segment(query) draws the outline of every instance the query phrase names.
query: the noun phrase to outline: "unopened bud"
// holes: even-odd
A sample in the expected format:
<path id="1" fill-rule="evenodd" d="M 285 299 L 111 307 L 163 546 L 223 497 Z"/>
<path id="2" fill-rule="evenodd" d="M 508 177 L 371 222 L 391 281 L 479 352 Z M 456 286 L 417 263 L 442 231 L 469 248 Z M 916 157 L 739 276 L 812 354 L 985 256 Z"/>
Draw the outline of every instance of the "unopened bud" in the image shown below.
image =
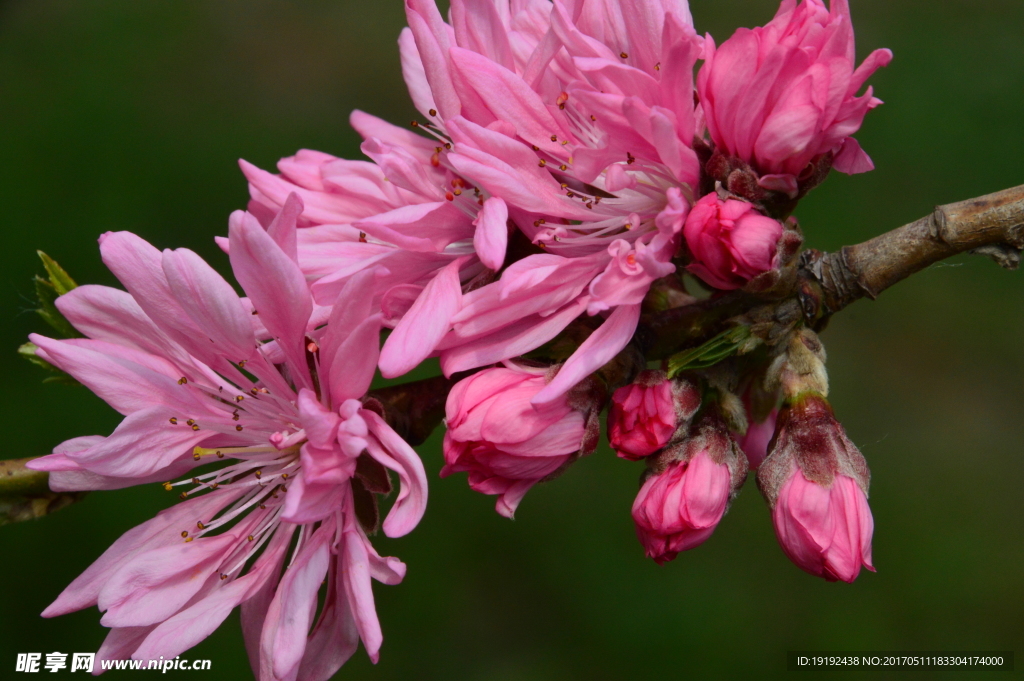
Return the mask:
<path id="1" fill-rule="evenodd" d="M 817 335 L 811 329 L 803 328 L 793 334 L 785 350 L 774 361 L 768 372 L 766 381 L 770 390 L 781 388 L 783 396 L 788 400 L 804 393 L 816 393 L 826 398 L 828 394 L 828 378 L 825 366 L 825 349 Z"/>
<path id="2" fill-rule="evenodd" d="M 654 453 L 666 446 L 680 429 L 685 429 L 701 404 L 700 389 L 687 379 L 670 380 L 663 371 L 642 371 L 633 383 L 618 389 L 613 395 L 608 415 L 608 439 L 620 457 L 632 460 L 638 460 Z"/>
<path id="3" fill-rule="evenodd" d="M 862 565 L 872 571 L 871 546 L 873 522 L 867 499 L 870 476 L 865 459 L 846 435 L 826 400 L 819 395 L 805 394 L 783 408 L 779 414 L 774 446 L 758 471 L 758 484 L 772 509 L 773 522 L 778 539 L 786 555 L 802 569 L 831 581 L 840 580 L 851 582 L 856 578 Z"/>
<path id="4" fill-rule="evenodd" d="M 704 416 L 691 430 L 691 437 L 659 454 L 633 505 L 632 512 L 638 536 L 647 556 L 662 564 L 675 558 L 679 552 L 700 545 L 710 536 L 725 513 L 732 497 L 738 492 L 747 474 L 746 460 L 738 451 L 720 416 L 713 412 Z"/>

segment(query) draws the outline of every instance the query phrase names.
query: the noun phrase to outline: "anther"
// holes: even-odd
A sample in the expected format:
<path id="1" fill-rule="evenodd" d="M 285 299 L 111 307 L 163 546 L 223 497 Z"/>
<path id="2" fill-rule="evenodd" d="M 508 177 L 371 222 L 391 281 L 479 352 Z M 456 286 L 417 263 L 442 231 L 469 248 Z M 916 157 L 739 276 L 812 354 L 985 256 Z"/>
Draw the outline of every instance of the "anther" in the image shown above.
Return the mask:
<path id="1" fill-rule="evenodd" d="M 631 164 L 630 165 L 634 163 L 636 159 L 635 158 L 630 152 L 627 152 L 626 157 L 627 155 L 627 164 Z"/>
<path id="2" fill-rule="evenodd" d="M 248 361 L 249 360 L 240 360 L 238 363 L 239 368 L 244 368 Z"/>
<path id="3" fill-rule="evenodd" d="M 195 461 L 199 461 L 201 457 L 201 455 L 197 452 L 193 454 L 193 458 Z"/>
<path id="4" fill-rule="evenodd" d="M 175 417 L 171 417 L 169 420 L 170 424 L 175 425 L 177 424 L 177 418 Z"/>
<path id="5" fill-rule="evenodd" d="M 539 162 L 539 166 L 541 167 L 545 167 L 547 162 L 546 161 L 545 159 L 540 159 Z"/>
<path id="6" fill-rule="evenodd" d="M 367 243 L 367 236 L 365 232 L 360 231 L 359 234 L 359 239 L 358 239 L 360 243 Z"/>
<path id="7" fill-rule="evenodd" d="M 237 395 L 235 398 L 236 402 L 240 402 L 244 400 L 244 395 Z"/>
<path id="8" fill-rule="evenodd" d="M 243 430 L 243 426 L 241 425 L 237 425 L 236 427 L 236 431 L 241 431 Z"/>
<path id="9" fill-rule="evenodd" d="M 220 580 L 225 580 L 229 577 L 225 574 L 220 574 Z"/>
<path id="10" fill-rule="evenodd" d="M 194 419 L 189 419 L 186 421 L 187 425 L 192 426 L 196 423 Z"/>
<path id="11" fill-rule="evenodd" d="M 453 193 L 454 193 L 455 196 L 459 196 L 462 194 L 462 190 L 460 189 L 455 189 Z"/>
<path id="12" fill-rule="evenodd" d="M 436 168 L 440 166 L 440 162 L 439 153 L 435 153 L 431 155 L 430 162 L 431 166 Z"/>
<path id="13" fill-rule="evenodd" d="M 431 108 L 428 113 L 432 117 L 437 115 L 437 111 L 435 109 Z"/>
<path id="14" fill-rule="evenodd" d="M 435 153 L 441 154 L 440 153 L 442 152 L 443 148 L 439 146 L 435 147 Z"/>
<path id="15" fill-rule="evenodd" d="M 454 201 L 454 195 L 453 193 L 449 191 L 450 192 L 446 192 L 445 196 L 446 200 L 450 201 Z"/>
<path id="16" fill-rule="evenodd" d="M 531 145 L 531 149 L 536 152 L 540 150 L 538 146 L 534 145 Z"/>
<path id="17" fill-rule="evenodd" d="M 249 392 L 254 396 L 256 396 L 258 393 L 259 392 L 257 388 L 256 387 L 252 387 Z"/>
<path id="18" fill-rule="evenodd" d="M 215 483 L 217 482 L 210 484 L 210 488 L 211 490 L 215 490 L 219 487 L 219 483 Z"/>
<path id="19" fill-rule="evenodd" d="M 561 183 L 560 186 L 560 188 L 564 190 L 565 189 L 569 186 L 568 185 L 567 183 Z"/>
<path id="20" fill-rule="evenodd" d="M 260 479 L 262 475 L 262 471 L 259 469 L 257 469 L 254 474 L 257 479 Z"/>
<path id="21" fill-rule="evenodd" d="M 318 352 L 319 348 L 315 341 L 310 341 L 307 345 L 307 349 L 310 353 L 314 353 Z"/>
<path id="22" fill-rule="evenodd" d="M 557 136 L 553 134 L 552 136 L 551 134 L 550 140 L 553 142 L 557 142 Z"/>
<path id="23" fill-rule="evenodd" d="M 193 477 L 191 480 L 192 483 L 197 485 L 200 484 L 200 481 L 198 477 Z"/>
<path id="24" fill-rule="evenodd" d="M 178 381 L 178 385 L 183 385 L 187 384 L 188 381 L 186 377 L 181 377 Z"/>
<path id="25" fill-rule="evenodd" d="M 191 427 L 193 431 L 197 431 L 201 429 L 200 428 L 197 424 L 193 424 Z"/>
<path id="26" fill-rule="evenodd" d="M 418 121 L 414 120 L 411 121 L 411 126 L 415 128 L 419 126 L 419 125 Z"/>
<path id="27" fill-rule="evenodd" d="M 233 415 L 232 418 L 234 421 L 238 421 L 240 417 L 237 409 L 233 411 Z"/>
<path id="28" fill-rule="evenodd" d="M 189 534 L 187 530 L 183 531 L 182 531 L 180 536 L 183 538 L 188 537 L 188 533 Z"/>
<path id="29" fill-rule="evenodd" d="M 248 535 L 246 539 L 250 542 L 254 541 L 254 536 L 252 535 Z"/>
<path id="30" fill-rule="evenodd" d="M 560 110 L 564 110 L 566 102 L 568 101 L 569 97 L 568 93 L 563 91 L 559 95 L 556 100 L 556 104 Z"/>
<path id="31" fill-rule="evenodd" d="M 188 492 L 186 491 L 187 492 L 183 492 L 179 495 L 180 499 L 184 500 L 188 498 Z"/>
<path id="32" fill-rule="evenodd" d="M 225 456 L 224 455 L 221 451 L 217 450 L 216 453 L 217 458 L 222 458 Z M 239 430 L 241 427 L 242 426 L 238 426 Z"/>
<path id="33" fill-rule="evenodd" d="M 655 64 L 654 69 L 654 70 L 659 71 L 660 71 L 661 66 L 660 62 L 659 62 Z"/>
<path id="34" fill-rule="evenodd" d="M 624 52 L 620 52 L 620 58 L 624 59 L 628 58 L 628 54 L 627 53 L 623 51 Z"/>
<path id="35" fill-rule="evenodd" d="M 206 526 L 200 521 L 198 521 L 197 524 L 198 529 L 203 530 L 207 529 L 206 528 Z"/>
<path id="36" fill-rule="evenodd" d="M 590 116 L 590 120 L 593 122 L 596 122 L 596 115 L 595 117 L 592 113 Z"/>
<path id="37" fill-rule="evenodd" d="M 450 142 L 446 142 L 444 145 L 444 146 L 446 150 L 450 150 L 452 149 L 452 145 Z"/>
<path id="38" fill-rule="evenodd" d="M 184 543 L 192 542 L 194 538 L 193 537 L 189 537 L 184 540 L 186 542 Z"/>
<path id="39" fill-rule="evenodd" d="M 567 165 L 565 164 L 561 164 L 558 168 L 562 171 L 566 171 L 567 169 Z"/>
<path id="40" fill-rule="evenodd" d="M 172 483 L 168 481 L 168 482 L 161 483 L 165 491 L 172 491 L 173 487 Z"/>
<path id="41" fill-rule="evenodd" d="M 259 507 L 261 510 L 265 510 L 266 509 L 266 505 L 261 503 L 260 505 L 259 503 Z"/>
<path id="42" fill-rule="evenodd" d="M 286 473 L 282 473 L 281 477 L 283 478 L 281 479 L 288 479 L 289 475 Z"/>

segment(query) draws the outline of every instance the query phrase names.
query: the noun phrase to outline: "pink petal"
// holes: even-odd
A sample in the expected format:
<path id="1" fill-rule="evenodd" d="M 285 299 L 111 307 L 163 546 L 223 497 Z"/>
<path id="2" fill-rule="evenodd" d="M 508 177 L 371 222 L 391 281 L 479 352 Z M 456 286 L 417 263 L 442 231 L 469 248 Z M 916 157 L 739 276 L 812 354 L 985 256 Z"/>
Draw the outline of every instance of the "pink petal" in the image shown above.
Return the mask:
<path id="1" fill-rule="evenodd" d="M 304 206 L 298 194 L 293 192 L 289 194 L 279 213 L 274 218 L 267 228 L 268 233 L 280 247 L 282 251 L 294 261 L 298 263 L 297 244 L 297 220 L 303 214 Z"/>
<path id="2" fill-rule="evenodd" d="M 533 398 L 532 403 L 537 407 L 554 402 L 587 376 L 603 366 L 622 350 L 631 339 L 639 319 L 640 305 L 622 305 L 615 309 L 598 329 L 591 334 L 579 347 L 562 367 L 554 379 Z"/>
<path id="3" fill-rule="evenodd" d="M 476 228 L 473 241 L 475 250 L 485 266 L 494 271 L 500 270 L 504 262 L 508 239 L 508 210 L 504 201 L 498 197 L 491 197 L 486 199 L 480 212 L 474 222 Z"/>
<path id="4" fill-rule="evenodd" d="M 419 522 L 425 511 L 427 500 L 427 485 L 426 474 L 422 462 L 416 452 L 375 413 L 367 410 L 361 410 L 361 414 L 366 421 L 370 431 L 380 443 L 379 447 L 373 439 L 368 440 L 368 450 L 371 456 L 385 466 L 399 474 L 401 485 L 400 492 L 382 526 L 385 535 L 389 537 L 403 536 L 412 530 Z"/>
<path id="5" fill-rule="evenodd" d="M 261 676 L 272 673 L 274 678 L 284 679 L 293 673 L 303 657 L 321 583 L 327 573 L 330 559 L 329 543 L 335 532 L 335 522 L 325 522 L 308 539 L 284 574 L 267 612 L 261 638 Z"/>
<path id="6" fill-rule="evenodd" d="M 231 244 L 230 260 L 236 277 L 249 296 L 265 327 L 280 344 L 287 358 L 294 380 L 302 387 L 312 387 L 306 356 L 306 326 L 313 309 L 312 299 L 304 277 L 298 267 L 249 214 L 235 212 L 229 226 L 229 237 Z"/>
<path id="7" fill-rule="evenodd" d="M 451 325 L 451 319 L 461 308 L 462 295 L 458 272 L 465 259 L 461 257 L 444 268 L 434 277 L 385 342 L 380 355 L 381 374 L 386 378 L 394 378 L 410 371 L 431 354 Z"/>

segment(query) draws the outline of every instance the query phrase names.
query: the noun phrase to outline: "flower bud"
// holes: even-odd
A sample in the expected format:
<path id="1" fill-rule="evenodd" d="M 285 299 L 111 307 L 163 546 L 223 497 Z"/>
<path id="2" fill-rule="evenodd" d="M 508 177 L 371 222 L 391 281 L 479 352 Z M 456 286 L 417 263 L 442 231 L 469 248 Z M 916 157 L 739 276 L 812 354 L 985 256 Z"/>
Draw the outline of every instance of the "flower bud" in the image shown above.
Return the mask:
<path id="1" fill-rule="evenodd" d="M 873 522 L 867 499 L 870 474 L 864 457 L 848 438 L 825 399 L 820 395 L 806 393 L 780 411 L 774 445 L 758 472 L 758 484 L 772 509 L 773 522 L 778 539 L 786 555 L 799 567 L 826 580 L 852 582 L 858 575 L 862 565 L 872 571 L 871 546 Z"/>
<path id="2" fill-rule="evenodd" d="M 851 174 L 871 170 L 874 164 L 853 138 L 867 112 L 881 103 L 869 88 L 859 97 L 858 93 L 873 71 L 888 64 L 893 55 L 886 49 L 873 51 L 855 70 L 854 35 L 847 1 L 834 0 L 829 11 L 822 0 L 784 1 L 770 24 L 750 30 L 742 28 L 717 48 L 709 38 L 704 45 L 704 63 L 698 75 L 697 87 L 710 135 L 718 149 L 751 164 L 761 175 L 761 186 L 796 196 L 799 184 L 813 169 L 812 163 L 824 155 L 835 155 L 832 163 L 837 170 Z"/>
<path id="3" fill-rule="evenodd" d="M 746 433 L 738 439 L 738 444 L 745 455 L 752 470 L 758 468 L 767 455 L 768 447 L 775 431 L 778 414 L 778 409 L 773 409 L 763 421 L 757 422 L 750 420 Z"/>
<path id="4" fill-rule="evenodd" d="M 446 464 L 441 471 L 442 478 L 456 472 L 468 472 L 469 487 L 481 493 L 498 495 L 496 509 L 499 514 L 511 518 L 526 492 L 536 483 L 554 477 L 579 456 L 592 452 L 596 445 L 599 433 L 599 400 L 593 394 L 589 379 L 555 401 L 534 408 L 530 401 L 547 383 L 548 370 L 513 366 L 485 369 L 457 383 L 448 395 L 446 406 L 447 431 L 442 445 Z"/>
<path id="5" fill-rule="evenodd" d="M 686 426 L 701 404 L 700 390 L 692 383 L 683 379 L 670 380 L 663 371 L 642 371 L 631 384 L 620 388 L 613 394 L 608 416 L 608 440 L 620 457 L 631 460 L 638 460 L 654 453 L 667 445 L 679 428 Z"/>
<path id="6" fill-rule="evenodd" d="M 679 552 L 700 545 L 710 536 L 726 511 L 730 500 L 740 488 L 747 474 L 746 460 L 738 452 L 721 418 L 716 414 L 708 414 L 691 431 L 691 437 L 658 456 L 632 507 L 632 513 L 638 537 L 647 555 L 661 565 L 675 558 Z"/>
<path id="7" fill-rule="evenodd" d="M 715 288 L 729 290 L 741 288 L 754 277 L 774 269 L 779 265 L 778 244 L 783 234 L 783 226 L 778 221 L 758 213 L 753 205 L 745 201 L 734 199 L 721 199 L 716 193 L 709 193 L 699 200 L 688 215 L 684 227 L 684 237 L 694 260 L 687 269 Z"/>

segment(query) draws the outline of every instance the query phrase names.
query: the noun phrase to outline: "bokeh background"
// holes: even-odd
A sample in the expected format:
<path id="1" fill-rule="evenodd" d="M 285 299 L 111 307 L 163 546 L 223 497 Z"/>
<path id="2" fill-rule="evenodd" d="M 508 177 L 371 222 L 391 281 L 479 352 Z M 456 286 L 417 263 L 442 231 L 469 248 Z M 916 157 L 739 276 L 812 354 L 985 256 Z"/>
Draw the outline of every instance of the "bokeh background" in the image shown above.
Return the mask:
<path id="1" fill-rule="evenodd" d="M 462 475 L 439 481 L 439 436 L 420 448 L 432 479 L 431 504 L 421 527 L 403 540 L 376 539 L 382 554 L 399 556 L 410 565 L 405 584 L 375 589 L 386 642 L 376 668 L 359 651 L 338 678 L 501 680 L 785 677 L 787 650 L 1024 650 L 1024 444 L 1024 274 L 1004 272 L 982 257 L 962 257 L 926 270 L 872 302 L 861 301 L 835 319 L 825 334 L 836 411 L 871 463 L 877 574 L 863 574 L 854 585 L 824 583 L 793 568 L 776 544 L 767 510 L 751 480 L 710 542 L 662 568 L 643 558 L 628 515 L 640 470 L 602 448 L 558 480 L 532 490 L 513 523 L 493 513 L 493 499 L 470 492 Z M 118 1 L 8 0 L 0 3 L 0 330 L 0 401 L 4 427 L 2 458 L 39 455 L 73 435 L 109 433 L 120 419 L 83 389 L 41 383 L 42 374 L 13 353 L 29 331 L 44 329 L 31 308 L 31 276 L 40 270 L 33 249 L 48 251 L 81 282 L 115 283 L 99 261 L 95 238 L 105 230 L 133 230 L 160 247 L 188 246 L 228 271 L 212 236 L 225 233 L 228 213 L 246 204 L 246 186 L 235 162 L 241 156 L 265 168 L 302 146 L 358 158 L 358 141 L 346 118 L 356 106 L 402 124 L 414 115 L 401 78 L 395 39 L 404 23 L 401 0 L 266 0 Z M 886 104 L 869 115 L 859 138 L 878 170 L 851 178 L 836 174 L 797 210 L 811 247 L 833 249 L 926 215 L 933 206 L 1024 183 L 1024 4 L 1019 1 L 852 0 L 860 56 L 886 45 L 896 58 L 871 81 Z M 0 528 L 0 678 L 13 678 L 16 652 L 95 651 L 105 634 L 95 609 L 45 621 L 38 613 L 120 534 L 174 501 L 156 486 L 91 495 L 82 503 L 39 521 Z M 764 23 L 775 13 L 774 0 L 691 0 L 698 28 L 723 39 L 738 27 Z M 236 615 L 225 626 L 185 657 L 213 659 L 212 679 L 250 678 Z M 971 679 L 971 671 L 917 677 Z M 872 678 L 896 678 L 898 672 L 872 672 Z"/>

